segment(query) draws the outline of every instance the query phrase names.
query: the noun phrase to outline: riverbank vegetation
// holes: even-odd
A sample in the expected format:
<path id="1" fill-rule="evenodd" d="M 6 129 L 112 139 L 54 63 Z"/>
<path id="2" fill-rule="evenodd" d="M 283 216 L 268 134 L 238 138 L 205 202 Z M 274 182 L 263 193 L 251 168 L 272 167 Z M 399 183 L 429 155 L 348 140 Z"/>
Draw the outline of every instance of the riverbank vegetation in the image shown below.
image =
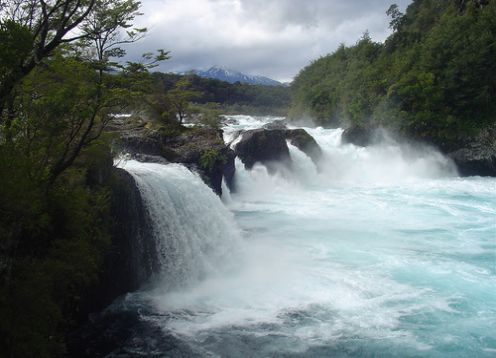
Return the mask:
<path id="1" fill-rule="evenodd" d="M 292 84 L 292 104 L 290 116 L 294 118 L 311 117 L 319 124 L 329 126 L 349 125 L 361 127 L 385 126 L 408 136 L 435 144 L 447 152 L 461 146 L 470 138 L 495 125 L 496 121 L 496 10 L 495 1 L 475 0 L 415 0 L 403 15 L 395 4 L 389 8 L 390 26 L 393 32 L 384 43 L 373 42 L 367 32 L 354 46 L 341 46 L 333 53 L 315 61 L 300 72 Z"/>
<path id="2" fill-rule="evenodd" d="M 0 7 L 0 315 L 0 350 L 4 357 L 49 357 L 61 355 L 65 350 L 66 333 L 81 317 L 85 304 L 85 291 L 98 281 L 106 249 L 109 244 L 112 223 L 110 209 L 110 187 L 112 176 L 111 138 L 104 130 L 115 114 L 129 108 L 140 94 L 150 66 L 167 57 L 167 53 L 146 54 L 142 63 L 119 64 L 116 60 L 123 56 L 122 43 L 131 43 L 142 37 L 146 29 L 132 28 L 133 19 L 138 15 L 139 3 L 133 0 L 66 0 L 26 1 L 3 1 Z"/>

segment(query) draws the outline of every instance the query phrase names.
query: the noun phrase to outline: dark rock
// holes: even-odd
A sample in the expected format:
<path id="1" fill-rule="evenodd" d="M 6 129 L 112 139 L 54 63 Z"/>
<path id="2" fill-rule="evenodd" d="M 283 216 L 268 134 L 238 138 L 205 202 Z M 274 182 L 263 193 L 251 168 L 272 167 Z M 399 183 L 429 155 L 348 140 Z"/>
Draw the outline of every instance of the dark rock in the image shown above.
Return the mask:
<path id="1" fill-rule="evenodd" d="M 286 130 L 287 128 L 287 126 L 284 120 L 273 120 L 275 121 L 266 124 L 262 127 L 263 129 L 274 130 Z"/>
<path id="2" fill-rule="evenodd" d="M 460 175 L 465 176 L 496 176 L 496 124 L 491 127 L 488 127 L 481 131 L 477 136 L 470 138 L 465 138 L 458 147 L 459 148 L 448 153 L 448 156 L 454 161 L 458 168 Z"/>
<path id="3" fill-rule="evenodd" d="M 209 128 L 197 128 L 186 132 L 179 136 L 169 139 L 167 146 L 168 150 L 174 153 L 174 162 L 183 163 L 189 167 L 196 170 L 201 176 L 205 183 L 211 187 L 218 195 L 222 195 L 222 179 L 225 175 L 226 183 L 231 189 L 234 172 L 234 153 L 223 141 L 222 131 Z"/>
<path id="4" fill-rule="evenodd" d="M 287 129 L 284 124 L 282 128 L 278 124 L 270 129 L 264 128 L 246 131 L 242 135 L 242 139 L 235 145 L 235 153 L 242 161 L 247 169 L 251 169 L 256 162 L 266 165 L 269 170 L 274 170 L 274 162 L 279 162 L 287 167 L 291 167 L 291 160 L 287 144 L 287 140 L 312 159 L 317 166 L 322 154 L 322 150 L 313 137 L 308 134 L 304 129 Z"/>
<path id="5" fill-rule="evenodd" d="M 98 286 L 92 288 L 87 294 L 85 307 L 81 311 L 86 313 L 99 311 L 106 307 L 116 298 L 125 293 L 137 290 L 143 283 L 147 282 L 152 275 L 159 270 L 159 264 L 156 255 L 156 250 L 152 227 L 141 197 L 140 192 L 133 177 L 126 170 L 114 168 L 113 182 L 111 196 L 111 211 L 113 222 L 110 247 L 106 251 L 101 275 Z"/>
<path id="6" fill-rule="evenodd" d="M 317 166 L 322 156 L 322 151 L 320 147 L 313 137 L 307 133 L 304 129 L 295 129 L 291 130 L 286 130 L 286 137 L 292 145 L 293 145 L 310 157 Z"/>
<path id="7" fill-rule="evenodd" d="M 234 185 L 235 165 L 235 158 L 236 156 L 233 150 L 229 148 L 226 148 L 225 152 L 225 156 L 226 160 L 223 166 L 222 167 L 222 173 L 225 180 L 227 187 L 231 190 L 229 191 L 234 192 L 236 189 Z"/>
<path id="8" fill-rule="evenodd" d="M 222 195 L 222 179 L 224 175 L 228 186 L 232 188 L 232 178 L 234 174 L 234 152 L 223 142 L 222 131 L 210 128 L 172 128 L 168 133 L 143 128 L 136 131 L 128 130 L 121 132 L 119 143 L 121 150 L 128 153 L 137 160 L 164 163 L 170 162 L 183 164 L 199 173 L 202 178 L 217 194 Z"/>
<path id="9" fill-rule="evenodd" d="M 153 316 L 158 317 L 159 313 L 151 311 L 149 306 L 140 302 L 135 302 L 125 297 L 121 297 L 103 312 L 93 315 L 87 323 L 69 336 L 67 357 L 193 357 L 203 356 L 195 352 L 179 339 L 165 332 L 156 321 L 145 318 Z"/>
<path id="10" fill-rule="evenodd" d="M 251 169 L 256 162 L 260 162 L 267 166 L 269 170 L 274 170 L 273 163 L 275 162 L 279 162 L 285 165 L 290 165 L 291 160 L 288 147 L 286 141 L 286 130 L 276 130 L 256 129 L 244 132 L 241 139 L 236 145 L 234 151 L 244 164 L 247 169 Z"/>
<path id="11" fill-rule="evenodd" d="M 355 126 L 347 128 L 343 131 L 342 136 L 342 143 L 347 144 L 353 144 L 357 146 L 366 147 L 373 143 L 375 138 L 376 133 L 376 129 L 367 127 L 362 127 Z"/>
<path id="12" fill-rule="evenodd" d="M 128 130 L 120 133 L 120 137 L 117 146 L 122 151 L 127 152 L 133 155 L 138 153 L 147 155 L 158 156 L 163 156 L 164 148 L 163 140 L 161 135 L 158 131 L 143 129 L 138 130 Z"/>
<path id="13" fill-rule="evenodd" d="M 485 149 L 477 148 L 479 149 L 471 148 L 463 148 L 451 153 L 448 156 L 456 163 L 460 175 L 465 176 L 472 176 L 476 175 L 483 176 L 496 176 L 496 151 L 492 151 Z"/>

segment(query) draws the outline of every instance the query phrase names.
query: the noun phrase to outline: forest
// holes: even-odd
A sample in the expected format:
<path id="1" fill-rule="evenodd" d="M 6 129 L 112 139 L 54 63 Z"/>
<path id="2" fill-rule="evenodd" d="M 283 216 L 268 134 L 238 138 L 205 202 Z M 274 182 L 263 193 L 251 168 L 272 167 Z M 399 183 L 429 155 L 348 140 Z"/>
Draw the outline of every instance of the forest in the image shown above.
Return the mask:
<path id="1" fill-rule="evenodd" d="M 454 0 L 450 1 L 428 0 L 414 0 L 403 15 L 395 4 L 387 12 L 393 33 L 382 43 L 373 42 L 367 32 L 352 46 L 341 45 L 335 52 L 319 59 L 300 71 L 292 84 L 292 103 L 290 114 L 292 118 L 309 117 L 321 125 L 370 127 L 383 126 L 403 135 L 437 145 L 446 152 L 459 147 L 468 139 L 493 126 L 496 122 L 496 32 L 496 5 L 495 1 L 473 0 Z"/>
<path id="2" fill-rule="evenodd" d="M 290 102 L 290 89 L 285 86 L 270 86 L 246 84 L 238 82 L 233 84 L 223 81 L 215 79 L 204 78 L 194 75 L 183 75 L 155 72 L 151 75 L 158 86 L 155 91 L 167 93 L 170 90 L 182 86 L 189 91 L 193 91 L 191 97 L 190 101 L 197 104 L 204 105 L 210 103 L 215 103 L 219 105 L 223 114 L 233 114 L 274 115 L 284 116 L 287 112 Z"/>

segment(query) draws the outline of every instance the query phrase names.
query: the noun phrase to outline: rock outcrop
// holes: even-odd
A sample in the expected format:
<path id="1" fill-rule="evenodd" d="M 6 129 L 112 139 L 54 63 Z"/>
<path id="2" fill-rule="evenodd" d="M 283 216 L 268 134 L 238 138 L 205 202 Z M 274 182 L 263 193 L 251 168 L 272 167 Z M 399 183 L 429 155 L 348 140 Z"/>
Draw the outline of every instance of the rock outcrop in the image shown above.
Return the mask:
<path id="1" fill-rule="evenodd" d="M 110 247 L 106 250 L 98 286 L 90 288 L 85 299 L 87 305 L 83 309 L 84 313 L 96 312 L 101 310 L 107 306 L 116 298 L 128 292 L 135 291 L 155 273 L 159 270 L 158 258 L 156 256 L 156 250 L 151 223 L 141 198 L 140 192 L 132 175 L 120 168 L 114 168 L 111 180 L 111 210 L 112 222 Z"/>
<path id="2" fill-rule="evenodd" d="M 291 167 L 291 159 L 287 142 L 288 141 L 293 145 L 310 157 L 317 166 L 322 154 L 322 150 L 313 137 L 308 134 L 304 129 L 288 129 L 283 121 L 276 121 L 266 125 L 262 128 L 247 131 L 241 134 L 241 139 L 236 145 L 234 149 L 235 153 L 241 160 L 247 169 L 251 169 L 256 162 L 266 165 L 269 170 L 274 170 L 276 166 L 276 162 L 287 167 Z"/>
<path id="3" fill-rule="evenodd" d="M 262 127 L 263 129 L 274 130 L 286 130 L 287 128 L 286 122 L 283 120 L 275 120 L 271 122 L 266 124 Z"/>
<path id="4" fill-rule="evenodd" d="M 458 168 L 460 175 L 465 176 L 471 176 L 475 175 L 484 176 L 496 176 L 496 125 L 480 133 L 478 137 L 470 141 L 462 148 L 451 152 L 447 155 L 454 161 Z"/>
<path id="5" fill-rule="evenodd" d="M 313 137 L 307 133 L 304 129 L 295 129 L 291 130 L 286 130 L 286 137 L 290 143 L 306 154 L 307 156 L 311 158 L 314 163 L 318 166 L 320 160 L 322 156 L 322 151 L 320 147 Z"/>
<path id="6" fill-rule="evenodd" d="M 167 132 L 142 128 L 134 128 L 130 130 L 123 130 L 119 133 L 121 150 L 131 154 L 135 160 L 160 162 L 161 158 L 167 162 L 180 163 L 199 173 L 203 180 L 218 194 L 222 194 L 222 179 L 224 177 L 229 188 L 233 187 L 234 165 L 234 152 L 223 142 L 222 131 L 210 128 L 190 128 L 178 127 Z"/>
<path id="7" fill-rule="evenodd" d="M 476 175 L 483 176 L 496 176 L 496 151 L 492 151 L 485 149 L 464 148 L 449 154 L 449 157 L 456 163 L 460 175 L 465 176 L 472 176 Z"/>
<path id="8" fill-rule="evenodd" d="M 365 127 L 353 126 L 348 128 L 343 131 L 341 139 L 343 144 L 353 144 L 357 146 L 365 147 L 371 145 L 375 141 L 376 137 L 376 128 Z"/>
<path id="9" fill-rule="evenodd" d="M 234 149 L 235 153 L 241 160 L 247 169 L 251 169 L 257 161 L 267 166 L 269 170 L 275 170 L 274 163 L 279 163 L 290 166 L 291 160 L 286 140 L 286 130 L 269 130 L 261 128 L 247 131 L 241 135 L 241 139 L 236 145 Z"/>

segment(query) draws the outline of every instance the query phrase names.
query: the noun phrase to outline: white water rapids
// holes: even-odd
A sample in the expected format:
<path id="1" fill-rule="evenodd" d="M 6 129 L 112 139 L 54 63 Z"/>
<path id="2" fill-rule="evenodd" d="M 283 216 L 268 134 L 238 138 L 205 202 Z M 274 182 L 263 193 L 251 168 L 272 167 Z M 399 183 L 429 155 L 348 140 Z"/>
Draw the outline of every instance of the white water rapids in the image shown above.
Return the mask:
<path id="1" fill-rule="evenodd" d="M 316 140 L 324 152 L 320 172 L 305 154 L 290 145 L 293 170 L 291 175 L 269 175 L 264 166 L 258 164 L 248 172 L 237 159 L 235 180 L 238 192 L 224 195 L 221 201 L 197 176 L 181 166 L 128 162 L 124 166 L 136 179 L 155 226 L 163 260 L 164 274 L 154 286 L 128 296 L 126 300 L 144 302 L 148 308 L 142 319 L 160 327 L 163 333 L 181 341 L 181 356 L 240 357 L 371 357 L 416 356 L 439 357 L 488 357 L 496 355 L 496 178 L 459 178 L 453 164 L 433 149 L 400 145 L 391 139 L 367 148 L 340 144 L 341 129 L 305 128 Z M 274 119 L 233 116 L 236 123 L 225 128 L 226 140 L 232 140 L 237 130 L 259 127 Z"/>

